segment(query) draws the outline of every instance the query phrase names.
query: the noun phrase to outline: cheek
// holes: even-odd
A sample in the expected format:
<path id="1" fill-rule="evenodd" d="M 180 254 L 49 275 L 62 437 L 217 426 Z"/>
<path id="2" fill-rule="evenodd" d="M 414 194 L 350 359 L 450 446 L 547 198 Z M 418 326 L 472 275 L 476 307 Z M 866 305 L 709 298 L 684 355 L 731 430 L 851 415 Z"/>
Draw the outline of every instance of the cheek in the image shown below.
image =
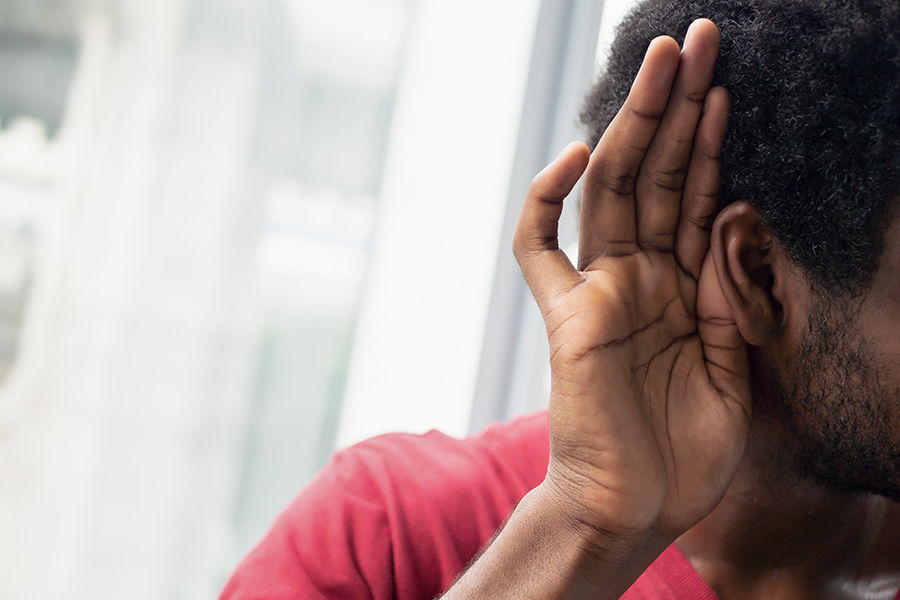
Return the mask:
<path id="1" fill-rule="evenodd" d="M 896 312 L 900 303 L 900 255 L 900 249 L 894 248 L 898 243 L 894 242 L 885 252 L 882 263 L 876 272 L 873 281 L 872 292 L 877 295 L 877 299 L 887 309 Z"/>
<path id="2" fill-rule="evenodd" d="M 860 309 L 860 332 L 867 348 L 880 366 L 887 382 L 894 384 L 895 389 L 900 389 L 900 265 L 896 260 L 896 256 L 890 256 L 895 260 L 887 261 L 878 269 L 868 294 Z"/>

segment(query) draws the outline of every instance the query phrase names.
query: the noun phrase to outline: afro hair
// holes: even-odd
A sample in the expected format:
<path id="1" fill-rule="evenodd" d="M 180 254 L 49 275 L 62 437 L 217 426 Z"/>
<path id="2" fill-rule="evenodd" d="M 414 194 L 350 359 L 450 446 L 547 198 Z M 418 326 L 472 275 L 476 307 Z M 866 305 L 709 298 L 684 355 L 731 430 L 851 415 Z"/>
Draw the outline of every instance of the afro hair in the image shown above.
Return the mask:
<path id="1" fill-rule="evenodd" d="M 593 148 L 624 101 L 651 39 L 666 34 L 682 43 L 689 24 L 697 18 L 708 17 L 718 26 L 722 38 L 713 82 L 728 89 L 732 103 L 728 132 L 721 152 L 722 206 L 743 199 L 755 206 L 792 259 L 807 271 L 812 281 L 835 291 L 857 291 L 865 287 L 878 265 L 891 206 L 900 189 L 900 2 L 855 0 L 648 0 L 636 7 L 618 28 L 606 70 L 585 101 L 581 117 Z"/>

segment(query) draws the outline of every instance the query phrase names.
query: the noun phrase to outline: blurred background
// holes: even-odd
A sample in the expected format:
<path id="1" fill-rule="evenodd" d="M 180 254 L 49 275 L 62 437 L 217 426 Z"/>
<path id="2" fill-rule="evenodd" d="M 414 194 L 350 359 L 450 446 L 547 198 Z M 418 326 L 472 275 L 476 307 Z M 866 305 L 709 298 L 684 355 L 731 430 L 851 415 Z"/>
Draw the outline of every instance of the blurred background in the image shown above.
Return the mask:
<path id="1" fill-rule="evenodd" d="M 576 125 L 579 105 L 601 65 L 613 29 L 632 1 L 567 0 L 0 0 L 0 600 L 214 599 L 235 564 L 265 532 L 275 515 L 339 448 L 387 431 L 423 432 L 434 427 L 459 436 L 545 405 L 549 385 L 543 326 L 509 250 L 515 218 L 530 179 L 570 141 L 583 138 Z M 564 214 L 562 237 L 568 248 L 575 242 L 575 210 Z"/>

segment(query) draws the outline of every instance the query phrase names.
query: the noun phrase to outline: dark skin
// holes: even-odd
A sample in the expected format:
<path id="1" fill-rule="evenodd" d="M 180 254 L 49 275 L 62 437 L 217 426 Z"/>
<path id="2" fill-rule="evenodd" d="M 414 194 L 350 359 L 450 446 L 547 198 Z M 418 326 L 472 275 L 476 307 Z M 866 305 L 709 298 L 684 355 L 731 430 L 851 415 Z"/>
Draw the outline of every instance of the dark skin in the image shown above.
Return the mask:
<path id="1" fill-rule="evenodd" d="M 667 546 L 676 541 L 703 577 L 722 598 L 894 598 L 900 583 L 900 511 L 895 503 L 877 497 L 831 491 L 794 472 L 789 459 L 798 440 L 779 420 L 762 409 L 772 398 L 771 368 L 795 357 L 813 304 L 807 276 L 788 259 L 751 205 L 739 202 L 717 214 L 719 177 L 718 152 L 727 125 L 728 93 L 710 86 L 719 33 L 708 19 L 693 23 L 682 49 L 667 36 L 653 41 L 625 105 L 592 155 L 584 144 L 572 144 L 535 179 L 521 213 L 513 249 L 547 324 L 551 351 L 550 462 L 546 481 L 524 498 L 498 537 L 444 598 L 618 598 Z M 860 333 L 885 376 L 886 398 L 900 389 L 900 285 L 900 226 L 889 229 L 886 250 L 869 292 L 858 301 Z M 579 265 L 575 268 L 558 248 L 557 225 L 564 198 L 584 174 Z M 899 435 L 900 399 L 884 404 Z"/>
<path id="2" fill-rule="evenodd" d="M 679 538 L 678 544 L 708 583 L 724 598 L 895 598 L 900 584 L 900 506 L 879 496 L 835 492 L 795 474 L 788 460 L 797 442 L 776 417 L 759 410 L 751 427 L 749 443 L 743 461 L 722 503 L 706 518 Z M 740 203 L 727 209 L 717 218 L 712 249 L 723 268 L 722 289 L 736 309 L 745 338 L 753 343 L 750 354 L 757 406 L 771 400 L 772 392 L 769 379 L 772 366 L 790 360 L 798 346 L 802 323 L 815 304 L 804 275 L 789 259 L 764 227 L 757 212 L 747 204 Z M 896 332 L 898 324 L 898 267 L 900 263 L 900 223 L 895 218 L 887 233 L 885 251 L 875 278 L 863 297 L 850 303 L 848 308 L 859 313 L 857 325 L 888 380 L 883 393 L 888 397 L 898 373 L 896 358 L 900 353 Z"/>
<path id="3" fill-rule="evenodd" d="M 763 459 L 753 465 L 756 456 L 764 456 L 766 452 L 754 452 L 752 440 L 747 456 L 726 496 L 713 513 L 680 537 L 677 543 L 701 575 L 722 598 L 760 598 L 783 599 L 828 598 L 895 598 L 900 584 L 898 544 L 900 517 L 896 504 L 883 498 L 835 493 L 803 481 L 772 481 L 769 469 L 780 461 Z M 779 427 L 773 423 L 758 426 L 754 423 L 752 437 L 763 436 L 766 443 L 777 433 L 765 429 Z"/>

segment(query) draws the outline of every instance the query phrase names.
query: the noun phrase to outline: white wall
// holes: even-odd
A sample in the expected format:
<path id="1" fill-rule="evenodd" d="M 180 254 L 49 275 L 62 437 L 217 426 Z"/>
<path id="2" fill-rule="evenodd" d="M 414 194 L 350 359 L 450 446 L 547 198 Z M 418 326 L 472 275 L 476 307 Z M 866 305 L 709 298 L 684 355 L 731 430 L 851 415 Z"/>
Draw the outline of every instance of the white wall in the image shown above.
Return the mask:
<path id="1" fill-rule="evenodd" d="M 638 4 L 639 0 L 605 0 L 603 7 L 603 11 L 596 56 L 597 72 L 599 73 L 605 68 L 610 47 L 615 37 L 615 30 L 632 8 Z"/>
<path id="2" fill-rule="evenodd" d="M 538 0 L 420 0 L 411 25 L 409 43 L 399 89 L 379 209 L 379 221 L 352 357 L 338 439 L 339 447 L 387 431 L 422 432 L 435 427 L 454 435 L 466 434 L 520 118 L 538 9 Z"/>

